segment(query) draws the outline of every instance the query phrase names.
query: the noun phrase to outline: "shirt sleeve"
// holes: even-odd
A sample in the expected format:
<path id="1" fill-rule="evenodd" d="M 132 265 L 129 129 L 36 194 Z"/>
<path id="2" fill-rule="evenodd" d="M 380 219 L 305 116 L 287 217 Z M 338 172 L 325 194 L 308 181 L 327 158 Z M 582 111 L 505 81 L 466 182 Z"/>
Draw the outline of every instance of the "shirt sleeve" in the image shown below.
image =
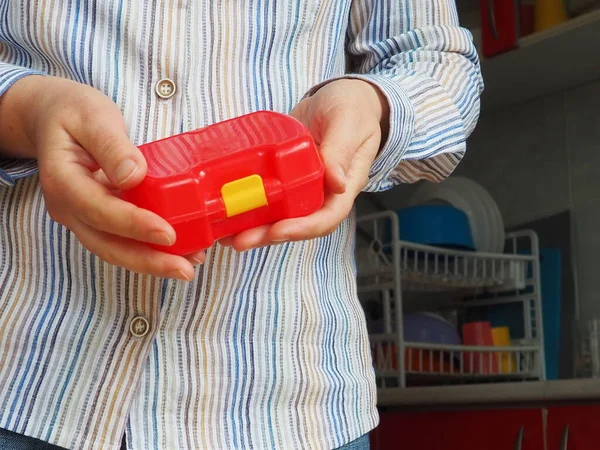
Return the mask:
<path id="1" fill-rule="evenodd" d="M 20 160 L 3 158 L 0 155 L 0 186 L 12 186 L 17 179 L 31 175 L 37 172 L 37 162 L 34 160 Z M 43 73 L 19 66 L 0 61 L 0 97 L 17 81 L 21 78 L 28 75 L 43 75 Z"/>
<path id="2" fill-rule="evenodd" d="M 381 90 L 389 102 L 390 118 L 389 134 L 372 166 L 365 191 L 383 191 L 401 183 L 412 183 L 424 179 L 438 183 L 451 174 L 465 153 L 467 138 L 474 128 L 479 116 L 480 97 L 483 87 L 478 55 L 470 31 L 460 27 L 454 0 L 352 0 L 347 37 L 347 52 L 355 64 L 354 72 L 343 78 L 359 78 L 372 83 Z"/>

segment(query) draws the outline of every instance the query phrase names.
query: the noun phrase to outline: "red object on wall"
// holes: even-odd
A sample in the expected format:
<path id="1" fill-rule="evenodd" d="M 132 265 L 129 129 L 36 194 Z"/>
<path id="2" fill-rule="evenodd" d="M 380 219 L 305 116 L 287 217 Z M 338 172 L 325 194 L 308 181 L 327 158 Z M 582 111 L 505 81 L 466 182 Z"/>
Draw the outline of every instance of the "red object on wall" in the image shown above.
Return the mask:
<path id="1" fill-rule="evenodd" d="M 516 48 L 518 43 L 519 28 L 518 23 L 518 5 L 516 0 L 480 0 L 480 10 L 482 29 L 482 52 L 484 56 L 489 57 Z"/>
<path id="2" fill-rule="evenodd" d="M 169 222 L 176 229 L 177 242 L 171 247 L 155 247 L 166 252 L 183 255 L 208 248 L 218 239 L 255 227 L 276 222 L 285 219 L 309 215 L 320 208 L 324 199 L 324 166 L 308 129 L 298 121 L 290 116 L 273 112 L 261 111 L 211 125 L 202 129 L 177 135 L 139 146 L 148 163 L 147 175 L 140 185 L 121 194 L 122 198 L 140 207 L 154 212 Z"/>

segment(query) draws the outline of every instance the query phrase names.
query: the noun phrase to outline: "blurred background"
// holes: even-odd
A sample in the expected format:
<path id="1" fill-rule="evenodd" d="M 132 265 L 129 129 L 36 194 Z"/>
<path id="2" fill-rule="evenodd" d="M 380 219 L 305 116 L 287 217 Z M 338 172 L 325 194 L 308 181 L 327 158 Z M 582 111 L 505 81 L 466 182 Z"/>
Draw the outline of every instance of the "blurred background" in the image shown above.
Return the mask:
<path id="1" fill-rule="evenodd" d="M 536 423 L 548 425 L 548 402 L 565 402 L 568 406 L 584 397 L 591 403 L 600 397 L 600 285 L 600 0 L 457 0 L 461 23 L 471 31 L 482 60 L 482 71 L 486 86 L 478 126 L 468 141 L 467 154 L 453 175 L 438 185 L 427 182 L 399 186 L 385 193 L 360 195 L 357 205 L 358 223 L 357 256 L 359 292 L 367 318 L 382 407 L 431 408 L 449 404 L 462 405 L 459 396 L 484 408 L 494 404 L 504 405 L 499 396 L 536 408 Z M 510 427 L 510 439 L 497 448 L 513 448 L 514 443 L 529 436 L 531 448 L 536 448 L 536 433 L 528 426 L 518 435 L 523 419 Z M 595 425 L 581 431 L 577 449 L 597 448 Z M 496 448 L 492 445 L 428 446 L 421 436 L 418 448 Z M 600 421 L 600 407 L 593 411 L 571 410 L 567 417 L 592 417 Z M 542 448 L 559 448 L 559 442 L 548 444 L 551 435 L 538 432 Z M 422 434 L 430 434 L 406 416 L 403 420 Z M 567 442 L 575 440 L 572 419 Z M 409 433 L 395 421 L 391 427 Z M 563 422 L 556 433 L 564 437 Z"/>

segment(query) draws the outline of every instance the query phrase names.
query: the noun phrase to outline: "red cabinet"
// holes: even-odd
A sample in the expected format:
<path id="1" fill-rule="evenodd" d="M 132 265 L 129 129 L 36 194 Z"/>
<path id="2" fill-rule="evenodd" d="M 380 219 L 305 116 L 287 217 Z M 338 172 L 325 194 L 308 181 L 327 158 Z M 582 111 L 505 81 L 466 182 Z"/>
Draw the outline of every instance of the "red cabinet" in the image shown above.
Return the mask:
<path id="1" fill-rule="evenodd" d="M 380 425 L 371 434 L 371 450 L 559 450 L 600 450 L 600 404 L 598 405 L 581 405 L 479 410 L 467 409 L 447 411 L 380 411 Z"/>
<path id="2" fill-rule="evenodd" d="M 544 450 L 543 411 L 539 407 L 529 409 L 441 411 L 433 412 L 381 412 L 380 426 L 374 431 L 371 441 L 373 450 L 482 450 L 510 450 L 514 449 L 529 450 Z"/>
<path id="3" fill-rule="evenodd" d="M 580 405 L 576 406 L 558 406 L 548 408 L 548 425 L 547 429 L 548 443 L 548 450 L 597 450 L 600 446 L 600 405 Z"/>

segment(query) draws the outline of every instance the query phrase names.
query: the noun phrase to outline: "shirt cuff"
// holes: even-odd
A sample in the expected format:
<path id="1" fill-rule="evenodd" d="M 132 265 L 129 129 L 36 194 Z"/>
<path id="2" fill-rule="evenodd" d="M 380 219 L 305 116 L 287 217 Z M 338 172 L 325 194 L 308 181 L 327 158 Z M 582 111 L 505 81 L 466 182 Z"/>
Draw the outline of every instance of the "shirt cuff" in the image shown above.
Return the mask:
<path id="1" fill-rule="evenodd" d="M 400 165 L 412 139 L 415 120 L 415 113 L 411 100 L 398 81 L 386 76 L 367 74 L 349 74 L 341 77 L 325 81 L 313 87 L 304 97 L 310 96 L 326 84 L 339 79 L 360 79 L 370 83 L 379 88 L 387 100 L 389 107 L 389 129 L 387 139 L 383 144 L 371 167 L 366 184 L 362 191 L 369 192 L 375 192 L 391 189 L 394 185 L 393 174 Z"/>
<path id="2" fill-rule="evenodd" d="M 33 175 L 37 173 L 38 169 L 36 160 L 0 159 L 0 186 L 13 186 L 18 179 Z"/>
<path id="3" fill-rule="evenodd" d="M 33 160 L 11 159 L 2 159 L 0 156 L 0 186 L 13 186 L 17 179 L 32 175 L 37 172 L 37 161 Z M 0 97 L 17 81 L 22 78 L 29 75 L 45 75 L 44 73 L 22 67 L 0 62 Z"/>

